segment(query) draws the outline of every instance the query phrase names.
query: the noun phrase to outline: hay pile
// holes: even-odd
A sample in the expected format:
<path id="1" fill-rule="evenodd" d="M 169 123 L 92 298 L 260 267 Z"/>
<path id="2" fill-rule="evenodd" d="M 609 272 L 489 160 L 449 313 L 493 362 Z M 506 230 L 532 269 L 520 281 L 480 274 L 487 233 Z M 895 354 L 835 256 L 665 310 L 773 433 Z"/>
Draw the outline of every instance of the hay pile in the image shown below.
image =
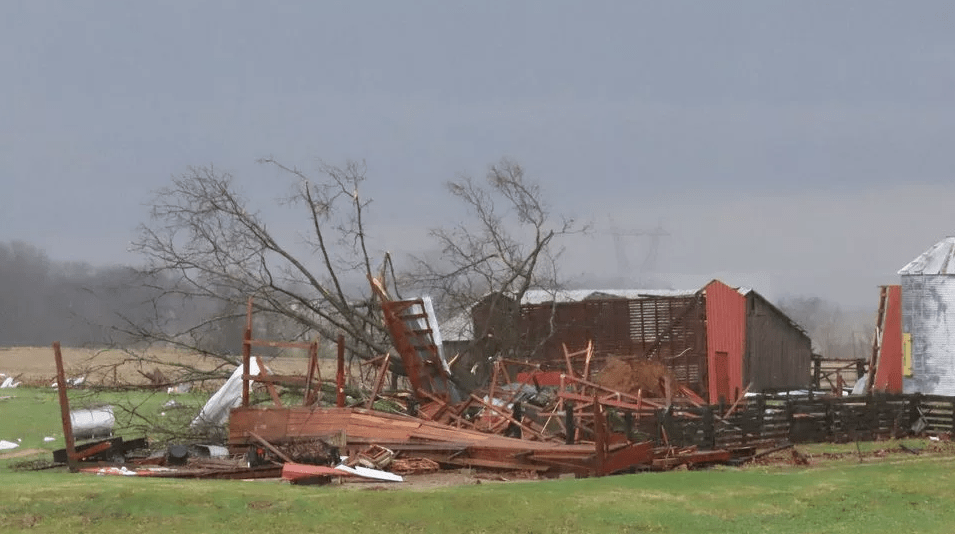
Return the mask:
<path id="1" fill-rule="evenodd" d="M 609 357 L 605 366 L 595 377 L 594 381 L 602 386 L 624 393 L 635 395 L 640 389 L 644 397 L 660 397 L 664 396 L 661 385 L 662 380 L 669 372 L 662 363 L 640 359 L 632 359 L 625 360 L 618 357 Z"/>

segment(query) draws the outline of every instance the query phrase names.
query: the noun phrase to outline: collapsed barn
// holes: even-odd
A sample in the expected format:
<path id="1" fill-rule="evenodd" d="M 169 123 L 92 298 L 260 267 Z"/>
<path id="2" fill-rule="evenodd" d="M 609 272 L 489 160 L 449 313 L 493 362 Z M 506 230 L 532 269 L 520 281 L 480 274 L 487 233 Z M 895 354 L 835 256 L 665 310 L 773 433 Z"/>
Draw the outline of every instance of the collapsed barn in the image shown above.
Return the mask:
<path id="1" fill-rule="evenodd" d="M 444 341 L 450 352 L 463 351 L 471 365 L 501 357 L 521 359 L 537 364 L 543 369 L 564 369 L 566 347 L 579 348 L 593 343 L 593 368 L 598 371 L 613 358 L 629 362 L 660 362 L 672 379 L 687 386 L 698 395 L 712 403 L 736 401 L 747 387 L 752 391 L 806 388 L 810 383 L 811 340 L 804 330 L 755 290 L 733 288 L 716 279 L 700 289 L 692 291 L 664 290 L 581 290 L 553 292 L 529 291 L 520 304 L 499 295 L 488 295 L 472 307 L 468 316 L 454 318 L 444 330 Z"/>
<path id="2" fill-rule="evenodd" d="M 280 475 L 292 481 L 311 481 L 343 476 L 363 476 L 379 480 L 401 480 L 400 474 L 461 467 L 549 476 L 568 473 L 584 476 L 748 461 L 795 443 L 885 438 L 954 429 L 955 399 L 904 395 L 830 396 L 809 390 L 806 396 L 755 394 L 755 390 L 800 387 L 808 382 L 811 353 L 807 334 L 755 291 L 735 289 L 715 280 L 697 291 L 641 292 L 621 295 L 610 292 L 507 306 L 518 317 L 514 331 L 491 330 L 468 348 L 496 349 L 478 356 L 492 358 L 488 380 L 476 389 L 465 388 L 451 370 L 461 363 L 456 350 L 443 346 L 434 312 L 427 299 L 391 301 L 381 284 L 373 281 L 395 352 L 365 361 L 368 378 L 346 395 L 344 335 L 339 337 L 335 380 L 323 380 L 319 373 L 317 341 L 303 344 L 253 338 L 251 299 L 243 342 L 243 362 L 223 388 L 231 397 L 214 395 L 200 414 L 228 414 L 228 446 L 234 461 L 204 460 L 170 470 L 151 470 L 149 462 L 185 461 L 181 449 L 134 464 L 135 473 L 150 476 L 254 477 Z M 303 375 L 276 376 L 252 352 L 254 347 L 292 347 L 309 350 Z M 619 376 L 620 366 L 649 365 L 664 371 L 634 388 L 630 382 L 616 386 L 601 375 Z M 76 460 L 116 452 L 109 441 L 74 448 L 69 437 L 65 458 Z M 522 362 L 501 351 L 501 337 L 516 334 L 529 352 Z M 474 317 L 485 318 L 484 326 L 505 327 L 509 320 L 477 305 Z M 63 400 L 64 434 L 70 436 L 68 407 Z M 544 336 L 539 329 L 545 313 L 553 329 Z M 403 376 L 399 389 L 384 387 L 395 375 Z M 298 390 L 291 405 L 282 391 Z"/>

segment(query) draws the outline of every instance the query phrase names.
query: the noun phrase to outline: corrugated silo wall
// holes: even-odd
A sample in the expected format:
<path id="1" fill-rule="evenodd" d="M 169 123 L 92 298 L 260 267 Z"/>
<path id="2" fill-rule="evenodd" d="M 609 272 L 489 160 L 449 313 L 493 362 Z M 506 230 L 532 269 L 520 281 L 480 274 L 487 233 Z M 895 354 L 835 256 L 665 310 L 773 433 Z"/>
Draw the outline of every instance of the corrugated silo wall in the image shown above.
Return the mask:
<path id="1" fill-rule="evenodd" d="M 911 376 L 903 376 L 903 389 L 905 393 L 920 393 L 951 396 L 955 394 L 955 275 L 902 275 L 902 311 L 903 333 L 911 334 Z"/>

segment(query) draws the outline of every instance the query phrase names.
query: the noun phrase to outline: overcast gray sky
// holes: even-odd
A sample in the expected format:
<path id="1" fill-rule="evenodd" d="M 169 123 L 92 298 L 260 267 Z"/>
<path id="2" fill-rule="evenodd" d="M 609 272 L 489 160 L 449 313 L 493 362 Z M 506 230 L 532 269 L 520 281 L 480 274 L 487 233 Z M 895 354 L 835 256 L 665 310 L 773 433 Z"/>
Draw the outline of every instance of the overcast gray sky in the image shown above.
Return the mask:
<path id="1" fill-rule="evenodd" d="M 955 2 L 799 1 L 643 2 L 480 1 L 166 2 L 57 2 L 6 0 L 0 6 L 0 241 L 22 239 L 46 250 L 54 259 L 135 263 L 126 246 L 147 214 L 150 193 L 189 165 L 213 164 L 236 174 L 249 195 L 264 201 L 286 193 L 276 173 L 253 162 L 268 155 L 309 170 L 317 157 L 333 163 L 365 158 L 382 248 L 411 253 L 427 247 L 426 227 L 455 220 L 440 184 L 462 172 L 478 176 L 499 157 L 512 156 L 545 185 L 555 208 L 607 227 L 609 213 L 621 229 L 666 228 L 654 268 L 679 286 L 714 275 L 759 289 L 773 297 L 791 294 L 820 295 L 850 306 L 876 304 L 878 284 L 897 282 L 896 270 L 942 237 L 955 233 L 955 164 Z M 567 273 L 613 277 L 618 264 L 611 236 L 599 233 L 567 244 Z M 630 263 L 640 266 L 648 253 L 648 238 L 624 239 Z"/>

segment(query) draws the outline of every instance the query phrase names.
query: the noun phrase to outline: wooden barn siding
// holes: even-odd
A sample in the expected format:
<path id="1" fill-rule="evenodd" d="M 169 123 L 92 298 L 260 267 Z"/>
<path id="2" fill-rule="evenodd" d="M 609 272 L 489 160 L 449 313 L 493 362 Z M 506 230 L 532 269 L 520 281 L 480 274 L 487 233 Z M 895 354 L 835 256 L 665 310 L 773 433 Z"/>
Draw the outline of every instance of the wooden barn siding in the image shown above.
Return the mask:
<path id="1" fill-rule="evenodd" d="M 592 367 L 598 371 L 610 355 L 628 359 L 648 358 L 664 362 L 678 380 L 704 396 L 708 390 L 707 375 L 705 312 L 702 297 L 695 295 L 683 297 L 652 297 L 637 299 L 597 299 L 555 304 L 526 305 L 522 307 L 525 353 L 530 354 L 539 344 L 541 348 L 533 359 L 547 364 L 548 369 L 566 369 L 563 344 L 572 352 L 582 350 L 590 339 L 595 342 Z M 549 339 L 551 319 L 555 333 Z"/>
<path id="2" fill-rule="evenodd" d="M 751 391 L 786 388 L 791 389 L 808 387 L 811 381 L 810 373 L 811 359 L 811 340 L 807 335 L 792 324 L 790 320 L 758 294 L 751 292 L 747 297 L 747 322 L 746 335 L 745 382 L 752 382 Z"/>
<path id="3" fill-rule="evenodd" d="M 723 392 L 724 401 L 733 402 L 740 394 L 744 387 L 743 376 L 746 324 L 746 298 L 736 290 L 718 281 L 712 281 L 705 288 L 706 311 L 707 356 L 709 375 L 709 401 L 714 404 L 718 403 Z M 721 392 L 719 388 L 721 363 L 719 353 L 726 353 L 727 376 L 721 380 L 727 380 L 727 391 Z"/>

